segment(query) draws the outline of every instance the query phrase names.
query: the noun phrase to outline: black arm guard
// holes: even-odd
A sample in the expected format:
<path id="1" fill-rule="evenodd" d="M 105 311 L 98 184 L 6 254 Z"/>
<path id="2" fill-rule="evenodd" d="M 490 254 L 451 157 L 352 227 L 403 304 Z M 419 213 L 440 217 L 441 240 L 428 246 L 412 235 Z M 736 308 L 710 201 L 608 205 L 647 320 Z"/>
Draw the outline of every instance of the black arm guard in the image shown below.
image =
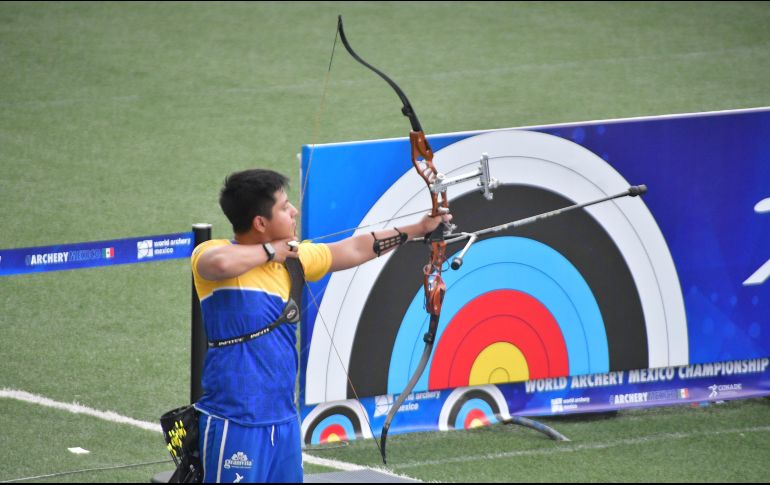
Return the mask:
<path id="1" fill-rule="evenodd" d="M 387 251 L 394 247 L 403 245 L 407 242 L 408 238 L 407 234 L 401 232 L 398 228 L 394 228 L 399 234 L 383 239 L 377 239 L 374 232 L 371 233 L 374 239 L 373 248 L 374 253 L 379 257 L 382 253 Z"/>

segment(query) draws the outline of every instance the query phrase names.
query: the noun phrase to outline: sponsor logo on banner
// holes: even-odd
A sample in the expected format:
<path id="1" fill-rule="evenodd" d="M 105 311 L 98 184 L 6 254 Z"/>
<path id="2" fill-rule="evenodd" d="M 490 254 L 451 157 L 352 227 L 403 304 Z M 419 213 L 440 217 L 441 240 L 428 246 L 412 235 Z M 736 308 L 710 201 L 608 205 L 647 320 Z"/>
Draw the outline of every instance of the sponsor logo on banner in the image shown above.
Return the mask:
<path id="1" fill-rule="evenodd" d="M 390 408 L 393 404 L 394 400 L 392 395 L 387 395 L 385 396 L 379 396 L 375 398 L 375 406 L 374 417 L 386 416 Z"/>
<path id="2" fill-rule="evenodd" d="M 188 247 L 191 243 L 191 238 L 176 238 L 178 239 L 146 240 L 137 242 L 137 259 L 142 259 L 153 258 L 159 256 L 173 256 L 175 252 L 175 248 L 178 246 Z"/>
<path id="3" fill-rule="evenodd" d="M 622 394 L 610 395 L 609 403 L 614 406 L 633 405 L 654 402 L 674 402 L 678 400 L 684 400 L 690 397 L 689 389 L 683 388 L 681 389 L 670 389 Z"/>
<path id="4" fill-rule="evenodd" d="M 38 266 L 61 265 L 108 259 L 113 259 L 115 256 L 115 247 L 110 247 L 101 249 L 87 249 L 55 252 L 30 254 L 25 257 L 25 266 Z"/>
<path id="5" fill-rule="evenodd" d="M 646 401 L 642 402 L 662 402 L 660 401 L 673 402 L 689 398 L 689 390 L 685 388 L 686 389 L 677 389 L 657 390 L 646 392 Z M 627 396 L 634 396 L 633 393 Z"/>
<path id="6" fill-rule="evenodd" d="M 640 392 L 638 393 L 633 393 L 613 395 L 610 396 L 610 404 L 617 406 L 626 405 L 630 405 L 642 403 L 645 403 L 649 401 L 650 393 L 648 392 Z"/>
<path id="7" fill-rule="evenodd" d="M 712 385 L 707 388 L 711 391 L 709 395 L 709 399 L 712 399 L 728 397 L 734 397 L 739 395 L 743 389 L 741 383 L 734 383 L 736 384 L 720 385 Z"/>
<path id="8" fill-rule="evenodd" d="M 561 413 L 571 411 L 577 411 L 582 406 L 589 405 L 591 400 L 589 397 L 579 397 L 575 398 L 566 398 L 568 399 L 561 398 L 551 399 L 551 407 L 552 413 Z"/>
<path id="9" fill-rule="evenodd" d="M 51 253 L 26 255 L 25 264 L 28 266 L 51 265 L 56 264 L 63 264 L 68 262 L 69 258 L 69 252 L 53 252 Z"/>
<path id="10" fill-rule="evenodd" d="M 399 408 L 398 412 L 418 411 L 420 408 L 419 401 L 430 399 L 436 400 L 441 398 L 441 391 L 427 391 L 425 392 L 413 393 L 408 395 L 404 403 Z M 385 415 L 389 412 L 395 401 L 393 394 L 384 396 L 379 396 L 375 398 L 375 404 L 374 417 L 380 417 Z"/>
<path id="11" fill-rule="evenodd" d="M 153 249 L 153 240 L 145 240 L 143 241 L 137 241 L 137 259 L 151 258 L 154 256 Z"/>

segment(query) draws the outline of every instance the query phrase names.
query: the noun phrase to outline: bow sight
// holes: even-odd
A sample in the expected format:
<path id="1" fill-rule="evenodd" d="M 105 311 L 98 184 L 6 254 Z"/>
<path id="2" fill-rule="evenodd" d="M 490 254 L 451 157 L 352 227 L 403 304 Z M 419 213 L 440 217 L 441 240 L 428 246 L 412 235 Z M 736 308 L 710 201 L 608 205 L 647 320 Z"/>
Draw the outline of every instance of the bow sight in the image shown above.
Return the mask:
<path id="1" fill-rule="evenodd" d="M 487 153 L 483 153 L 479 162 L 479 166 L 476 171 L 451 178 L 447 178 L 444 174 L 438 173 L 435 181 L 431 183 L 430 188 L 431 192 L 438 194 L 446 191 L 449 186 L 479 178 L 478 186 L 481 188 L 481 191 L 485 198 L 490 201 L 493 199 L 493 190 L 498 187 L 499 183 L 497 179 L 491 177 L 489 166 L 489 158 Z"/>

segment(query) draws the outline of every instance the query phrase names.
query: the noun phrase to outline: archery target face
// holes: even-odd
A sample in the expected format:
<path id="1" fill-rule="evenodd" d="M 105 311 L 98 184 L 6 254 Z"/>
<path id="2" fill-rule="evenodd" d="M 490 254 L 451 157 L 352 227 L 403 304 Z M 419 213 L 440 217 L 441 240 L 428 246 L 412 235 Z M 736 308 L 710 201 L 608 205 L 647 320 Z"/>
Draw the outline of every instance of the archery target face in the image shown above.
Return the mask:
<path id="1" fill-rule="evenodd" d="M 443 274 L 447 286 L 434 351 L 416 391 L 643 368 L 684 365 L 688 363 L 688 342 L 683 300 L 674 264 L 663 236 L 641 197 L 618 199 L 516 229 L 483 236 L 471 248 L 458 272 L 446 269 Z M 423 307 L 422 267 L 428 259 L 429 247 L 412 243 L 362 266 L 332 275 L 319 310 L 346 367 L 342 366 L 325 330 L 316 321 L 306 374 L 306 403 L 325 402 L 351 398 L 345 368 L 360 397 L 399 393 L 413 374 L 424 348 L 422 336 L 427 331 L 428 317 Z M 602 159 L 577 144 L 555 136 L 525 131 L 498 131 L 467 138 L 436 153 L 433 163 L 449 177 L 474 171 L 483 152 L 489 154 L 491 175 L 500 181 L 492 202 L 484 200 L 474 183 L 457 184 L 448 190 L 451 211 L 460 230 L 469 232 L 622 192 L 632 185 Z M 424 183 L 412 170 L 404 174 L 376 203 L 360 224 L 364 225 L 420 210 L 429 203 Z M 418 215 L 398 222 L 407 225 L 420 219 Z M 462 250 L 462 245 L 448 247 L 448 255 Z"/>
<path id="2" fill-rule="evenodd" d="M 368 438 L 372 437 L 370 426 L 366 422 L 367 417 L 360 403 L 354 400 L 330 404 L 322 404 L 313 409 L 303 421 L 301 428 L 304 443 L 308 445 L 319 445 L 344 441 L 353 441 L 359 437 Z"/>
<path id="3" fill-rule="evenodd" d="M 497 423 L 500 420 L 510 419 L 507 403 L 503 395 L 496 386 L 487 385 L 471 388 L 459 388 L 452 391 L 444 403 L 440 412 L 438 426 L 441 431 L 456 429 L 470 429 Z"/>

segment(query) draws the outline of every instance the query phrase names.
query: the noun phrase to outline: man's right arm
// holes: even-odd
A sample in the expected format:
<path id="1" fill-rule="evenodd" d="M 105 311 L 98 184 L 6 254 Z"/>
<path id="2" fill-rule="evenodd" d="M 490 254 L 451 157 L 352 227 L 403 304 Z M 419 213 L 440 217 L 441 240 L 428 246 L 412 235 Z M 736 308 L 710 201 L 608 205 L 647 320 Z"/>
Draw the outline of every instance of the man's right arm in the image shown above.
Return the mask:
<path id="1" fill-rule="evenodd" d="M 204 251 L 197 260 L 197 272 L 204 279 L 214 281 L 229 279 L 239 276 L 256 267 L 267 263 L 269 258 L 267 253 L 261 244 L 232 244 L 213 247 Z M 273 262 L 283 262 L 288 257 L 296 257 L 296 254 L 290 252 L 285 240 L 280 243 L 272 243 L 276 253 Z"/>
<path id="2" fill-rule="evenodd" d="M 229 279 L 240 275 L 259 265 L 265 264 L 268 260 L 268 256 L 261 245 L 229 245 L 215 247 L 207 250 L 200 255 L 197 262 L 197 272 L 203 279 L 214 281 Z"/>

